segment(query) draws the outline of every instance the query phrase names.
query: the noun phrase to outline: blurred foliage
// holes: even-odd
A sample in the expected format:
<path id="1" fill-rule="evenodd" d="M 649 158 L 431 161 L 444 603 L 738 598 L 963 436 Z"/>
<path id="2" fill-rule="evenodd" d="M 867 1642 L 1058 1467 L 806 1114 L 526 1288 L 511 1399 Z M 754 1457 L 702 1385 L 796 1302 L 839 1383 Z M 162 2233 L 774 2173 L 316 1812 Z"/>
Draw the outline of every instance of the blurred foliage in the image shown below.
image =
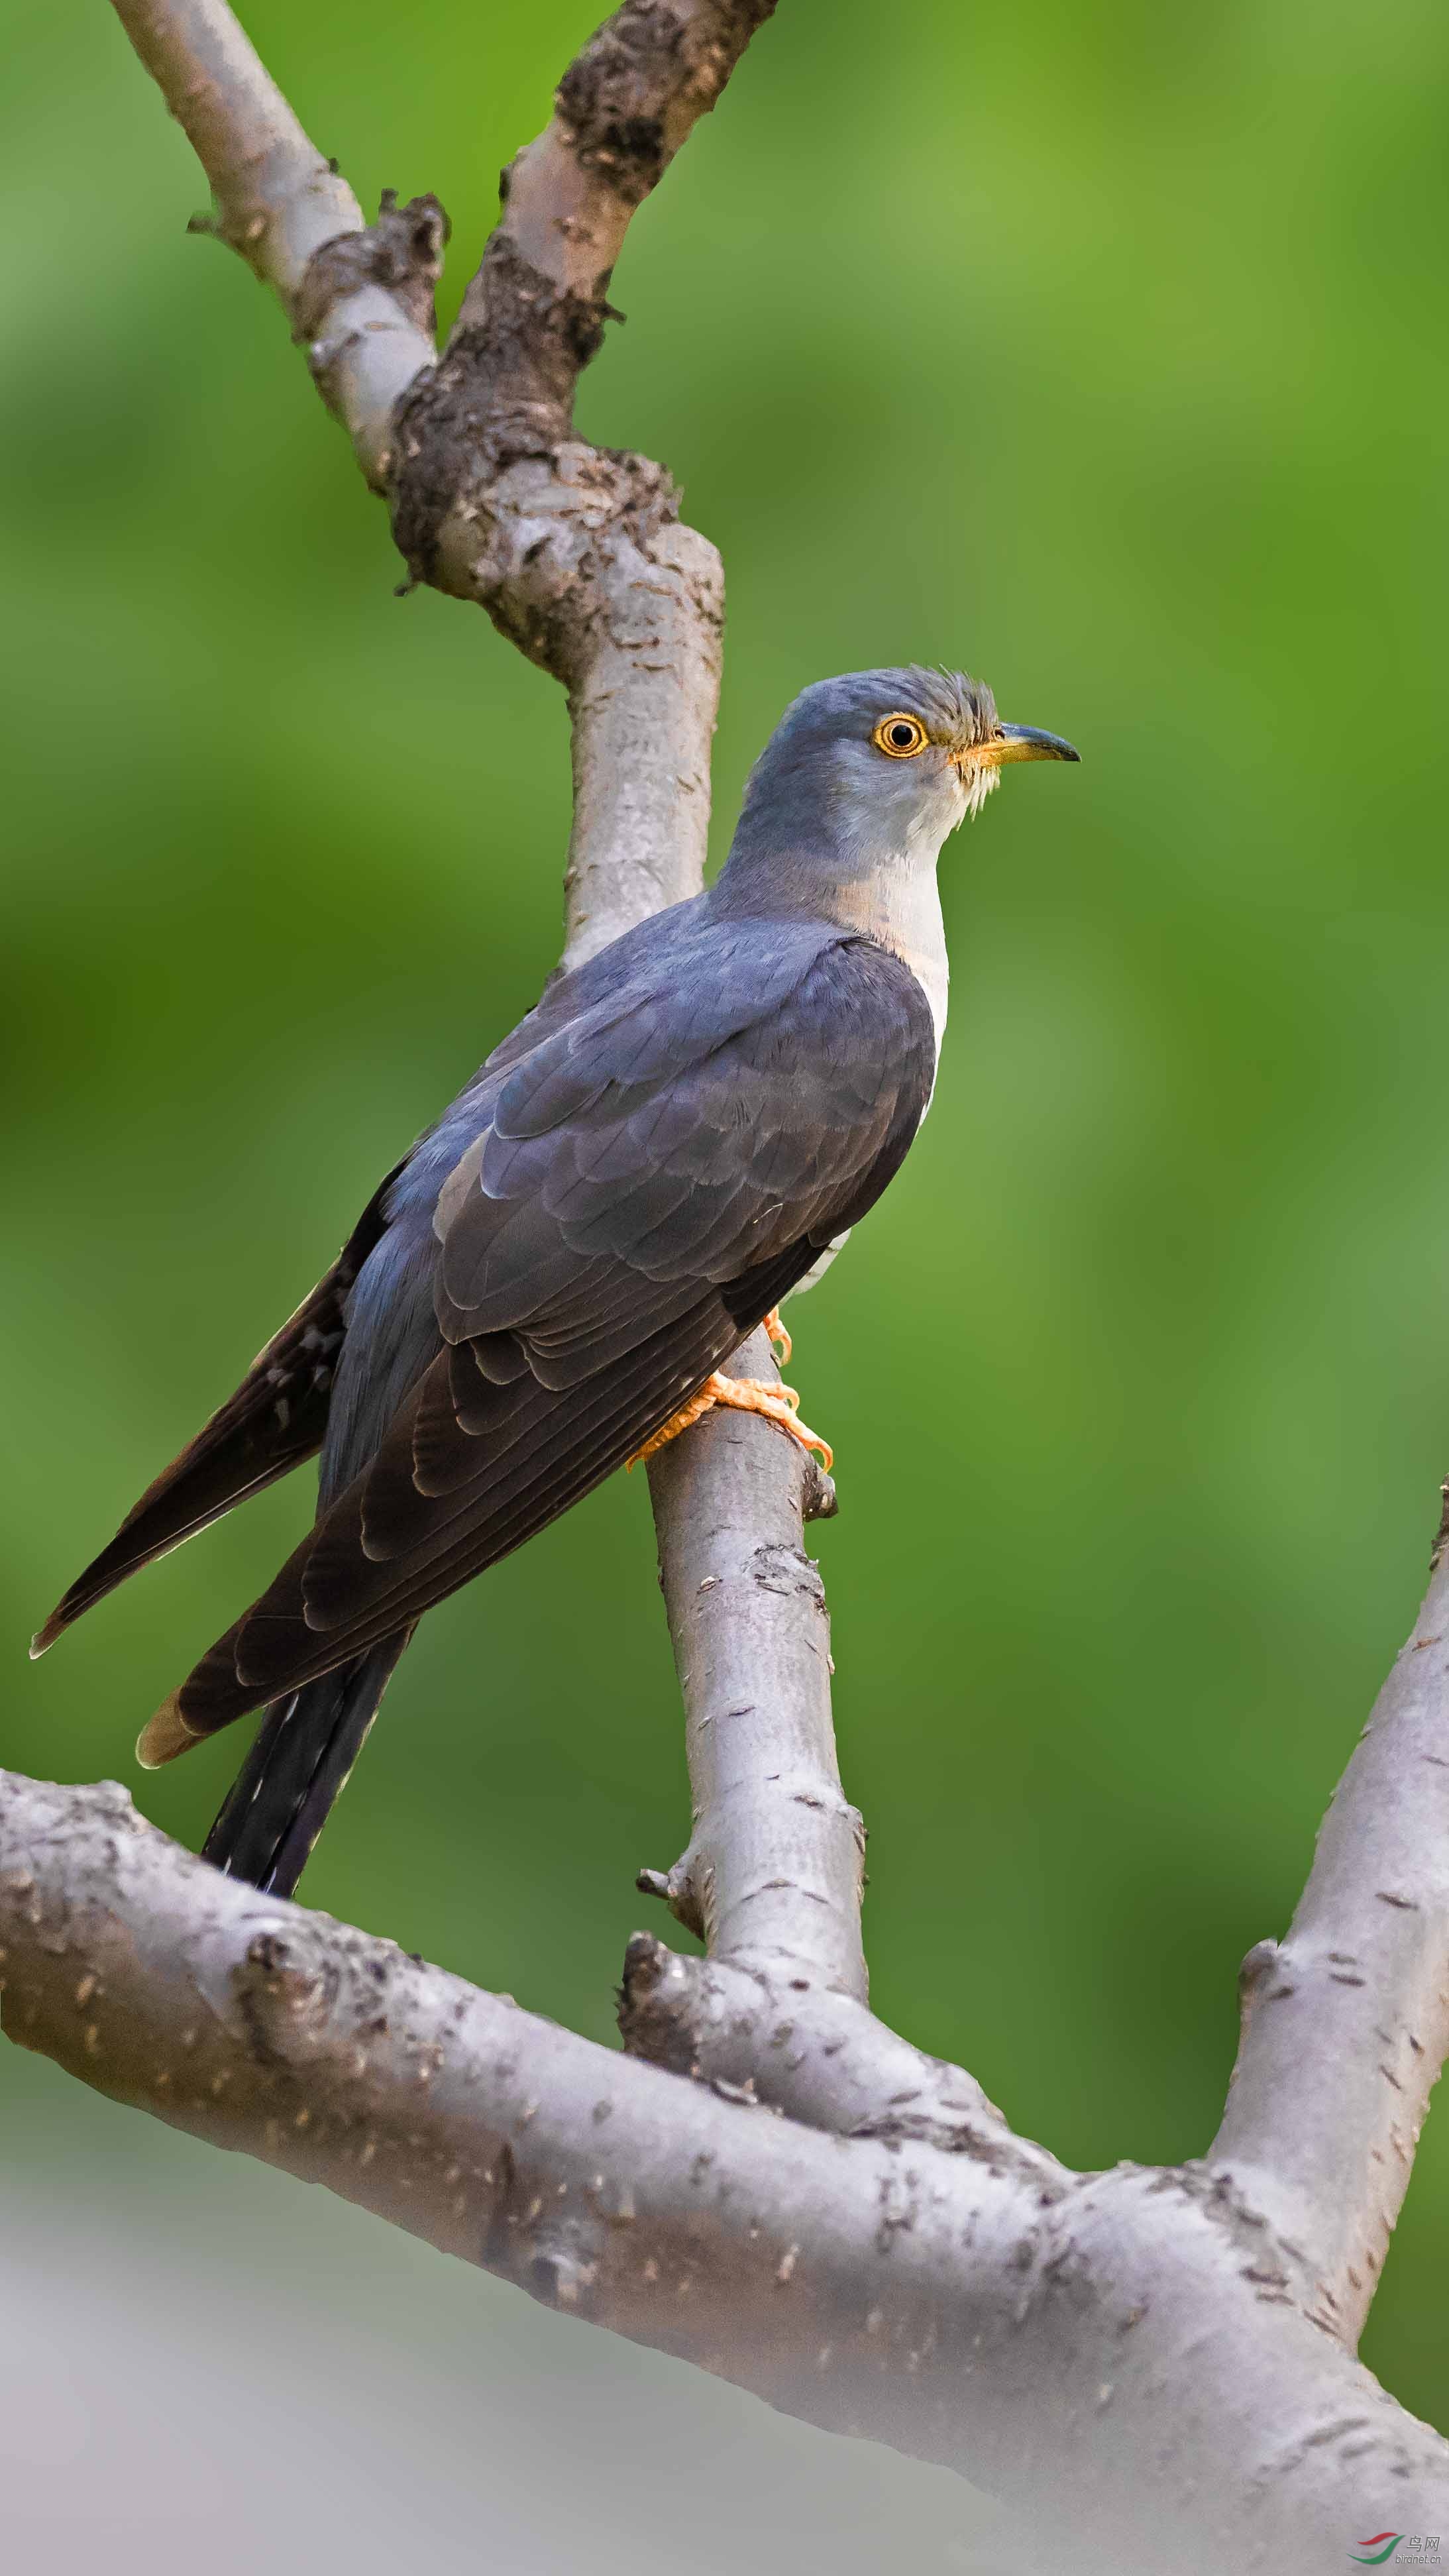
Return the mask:
<path id="1" fill-rule="evenodd" d="M 834 1609 L 842 1761 L 872 1827 L 869 1932 L 879 2009 L 934 2049 L 964 2056 L 1019 2124 L 1079 2163 L 1191 2155 L 1210 2137 L 1234 2046 L 1237 1960 L 1292 1908 L 1319 1815 L 1417 1602 L 1449 1439 L 1443 1042 L 1449 902 L 1441 845 L 1446 20 L 1429 0 L 1239 0 L 1166 16 L 1133 0 L 891 12 L 785 6 L 633 231 L 614 291 L 630 317 L 584 384 L 583 427 L 667 459 L 727 562 L 732 618 L 716 781 L 722 850 L 749 759 L 789 696 L 820 673 L 911 657 L 983 671 L 1008 715 L 1070 733 L 1084 767 L 1018 774 L 943 863 L 956 976 L 935 1114 L 902 1180 L 797 1322 L 797 1381 L 838 1447 L 842 1514 L 816 1534 Z M 0 1041 L 9 1057 L 0 1289 L 9 1368 L 4 1578 L 14 1674 L 2 1758 L 62 1778 L 118 1771 L 169 1830 L 199 1836 L 238 1758 L 234 1738 L 151 1780 L 129 1764 L 137 1724 L 279 1561 L 309 1496 L 277 1493 L 132 1587 L 27 1676 L 27 1631 L 325 1263 L 381 1171 L 531 999 L 556 950 L 569 777 L 562 701 L 476 617 L 426 592 L 399 601 L 389 539 L 270 304 L 236 261 L 183 229 L 205 190 L 108 12 L 19 2 L 5 107 L 3 756 L 9 824 Z M 638 1864 L 667 1865 L 687 1837 L 686 1786 L 642 1480 L 620 1481 L 426 1624 L 306 1882 L 307 1897 L 603 2036 Z M 251 0 L 246 22 L 314 134 L 363 194 L 436 187 L 455 218 L 450 310 L 490 219 L 496 169 L 545 118 L 551 83 L 592 19 L 575 0 L 488 11 L 438 0 L 411 33 L 384 0 Z M 1409 2403 L 1445 2415 L 1449 2135 L 1431 2123 L 1368 2352 Z"/>

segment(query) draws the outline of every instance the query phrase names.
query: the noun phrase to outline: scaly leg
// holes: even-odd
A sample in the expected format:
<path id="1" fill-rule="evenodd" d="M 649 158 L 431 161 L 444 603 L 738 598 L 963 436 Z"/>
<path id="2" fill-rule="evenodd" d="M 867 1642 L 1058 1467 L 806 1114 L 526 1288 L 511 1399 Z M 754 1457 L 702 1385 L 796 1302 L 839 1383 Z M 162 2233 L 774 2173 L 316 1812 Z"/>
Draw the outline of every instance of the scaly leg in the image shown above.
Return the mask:
<path id="1" fill-rule="evenodd" d="M 778 1305 L 765 1318 L 762 1326 L 773 1345 L 777 1346 L 779 1362 L 782 1366 L 789 1363 L 793 1348 L 792 1336 L 782 1322 Z"/>
<path id="2" fill-rule="evenodd" d="M 716 1371 L 694 1395 L 627 1462 L 629 1468 L 657 1452 L 700 1419 L 712 1406 L 721 1405 L 759 1414 L 783 1428 L 806 1450 L 818 1450 L 827 1474 L 833 1465 L 833 1452 L 828 1443 L 798 1420 L 799 1395 L 791 1388 L 752 1379 L 734 1379 Z"/>

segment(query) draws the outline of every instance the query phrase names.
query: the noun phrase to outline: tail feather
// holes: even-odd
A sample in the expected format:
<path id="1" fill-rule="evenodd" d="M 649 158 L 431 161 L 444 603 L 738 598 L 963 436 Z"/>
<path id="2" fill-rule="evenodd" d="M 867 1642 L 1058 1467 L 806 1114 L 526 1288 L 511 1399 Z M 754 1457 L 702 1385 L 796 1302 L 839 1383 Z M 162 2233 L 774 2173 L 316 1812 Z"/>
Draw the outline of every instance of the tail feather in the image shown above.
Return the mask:
<path id="1" fill-rule="evenodd" d="M 390 1679 L 412 1633 L 410 1628 L 275 1702 L 266 1710 L 247 1756 L 203 1846 L 203 1855 L 222 1871 L 270 1893 L 287 1896 L 293 1892 L 331 1808 L 346 1783 Z"/>
<path id="2" fill-rule="evenodd" d="M 386 1232 L 385 1202 L 401 1165 L 387 1175 L 331 1269 L 254 1362 L 236 1391 L 144 1493 L 115 1536 L 69 1588 L 31 1643 L 32 1658 L 42 1655 L 71 1623 L 141 1567 L 164 1555 L 316 1453 L 326 1433 L 336 1357 L 345 1336 L 349 1296 L 361 1268 Z"/>
<path id="3" fill-rule="evenodd" d="M 144 1495 L 115 1536 L 69 1588 L 31 1642 L 31 1660 L 37 1660 L 74 1621 L 120 1585 L 132 1573 L 166 1555 L 315 1453 L 325 1427 L 325 1404 L 314 1397 L 310 1409 L 284 1438 L 277 1427 L 274 1407 L 264 1428 L 274 1434 L 270 1455 L 252 1422 L 231 1427 L 216 1417 Z"/>

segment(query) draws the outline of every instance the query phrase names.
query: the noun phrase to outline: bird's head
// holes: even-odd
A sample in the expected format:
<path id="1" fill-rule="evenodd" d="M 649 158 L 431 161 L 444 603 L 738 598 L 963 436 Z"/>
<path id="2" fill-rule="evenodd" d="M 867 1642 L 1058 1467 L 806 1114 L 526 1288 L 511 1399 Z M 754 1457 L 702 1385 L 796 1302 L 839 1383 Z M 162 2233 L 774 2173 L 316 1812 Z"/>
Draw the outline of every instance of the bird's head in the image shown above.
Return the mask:
<path id="1" fill-rule="evenodd" d="M 827 846 L 840 861 L 868 864 L 887 854 L 934 859 L 949 832 L 983 805 L 1007 764 L 1029 760 L 1078 761 L 1078 752 L 1059 736 L 1000 720 L 990 688 L 964 675 L 908 666 L 855 673 L 814 683 L 791 704 L 752 771 L 737 839 L 742 856 L 767 839 L 796 849 Z"/>

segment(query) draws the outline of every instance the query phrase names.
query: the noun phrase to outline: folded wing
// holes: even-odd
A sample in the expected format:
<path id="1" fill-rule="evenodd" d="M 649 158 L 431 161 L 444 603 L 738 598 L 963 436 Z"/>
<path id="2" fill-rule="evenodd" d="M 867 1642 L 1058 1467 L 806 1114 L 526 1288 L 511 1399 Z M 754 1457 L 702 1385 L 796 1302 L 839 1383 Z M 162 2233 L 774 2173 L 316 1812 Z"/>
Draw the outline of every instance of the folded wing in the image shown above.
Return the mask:
<path id="1" fill-rule="evenodd" d="M 888 951 L 815 925 L 755 925 L 668 962 L 550 1029 L 496 1071 L 477 1101 L 484 1121 L 437 1198 L 436 1316 L 445 1343 L 393 1417 L 374 1456 L 325 1512 L 266 1593 L 208 1654 L 167 1708 L 175 1749 L 370 1647 L 529 1537 L 627 1460 L 880 1194 L 916 1134 L 935 1070 L 930 1006 L 912 973 Z"/>

